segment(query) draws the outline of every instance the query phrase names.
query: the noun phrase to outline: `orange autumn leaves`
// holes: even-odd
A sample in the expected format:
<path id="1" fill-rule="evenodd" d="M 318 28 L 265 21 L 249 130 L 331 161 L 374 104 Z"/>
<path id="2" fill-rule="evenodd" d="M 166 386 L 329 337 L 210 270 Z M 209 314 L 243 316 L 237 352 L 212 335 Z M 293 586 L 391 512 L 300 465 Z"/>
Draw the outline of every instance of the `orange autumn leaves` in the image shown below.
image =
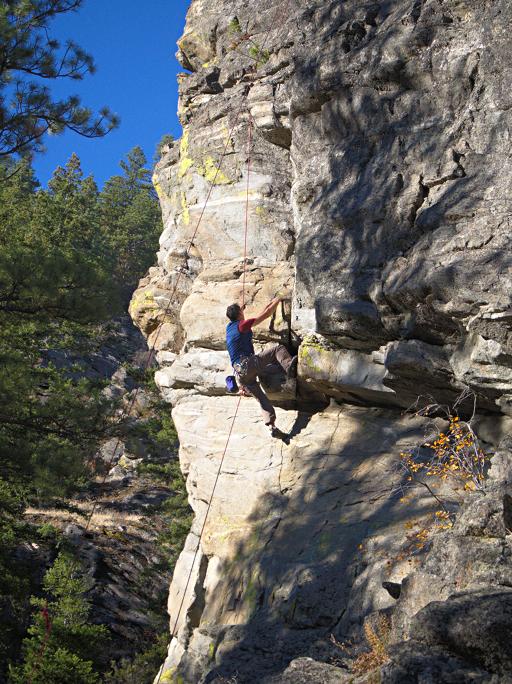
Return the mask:
<path id="1" fill-rule="evenodd" d="M 463 421 L 456 415 L 449 415 L 449 422 L 446 432 L 440 432 L 434 439 L 428 440 L 419 448 L 414 448 L 400 453 L 401 464 L 408 482 L 417 481 L 419 477 L 436 478 L 442 481 L 452 478 L 462 483 L 465 490 L 482 490 L 485 473 L 489 458 L 480 446 L 477 438 L 469 422 Z"/>

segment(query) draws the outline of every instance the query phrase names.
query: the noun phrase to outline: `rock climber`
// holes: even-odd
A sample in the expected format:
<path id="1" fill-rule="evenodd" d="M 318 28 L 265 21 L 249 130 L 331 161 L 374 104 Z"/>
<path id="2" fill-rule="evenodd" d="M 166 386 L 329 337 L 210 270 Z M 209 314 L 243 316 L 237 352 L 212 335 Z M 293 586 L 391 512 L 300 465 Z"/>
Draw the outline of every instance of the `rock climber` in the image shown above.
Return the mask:
<path id="1" fill-rule="evenodd" d="M 256 354 L 254 349 L 252 328 L 271 316 L 277 308 L 282 299 L 274 298 L 258 315 L 246 319 L 244 313 L 245 308 L 236 303 L 228 306 L 226 313 L 229 322 L 226 329 L 226 343 L 232 365 L 243 393 L 249 392 L 259 402 L 266 425 L 270 428 L 271 434 L 275 434 L 275 409 L 258 382 L 258 377 L 285 372 L 287 380 L 281 388 L 285 391 L 295 392 L 295 380 L 297 372 L 297 356 L 292 357 L 284 346 L 280 344 L 268 344 L 261 353 Z"/>

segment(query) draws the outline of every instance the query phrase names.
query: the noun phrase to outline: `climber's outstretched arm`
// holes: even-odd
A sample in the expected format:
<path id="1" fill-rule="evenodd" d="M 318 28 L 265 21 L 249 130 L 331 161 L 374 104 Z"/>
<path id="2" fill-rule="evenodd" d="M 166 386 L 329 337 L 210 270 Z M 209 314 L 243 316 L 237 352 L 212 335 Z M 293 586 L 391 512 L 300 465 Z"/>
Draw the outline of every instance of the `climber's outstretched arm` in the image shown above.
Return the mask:
<path id="1" fill-rule="evenodd" d="M 278 306 L 282 299 L 276 296 L 261 312 L 261 313 L 254 317 L 254 321 L 253 325 L 257 325 L 271 316 L 274 312 Z"/>

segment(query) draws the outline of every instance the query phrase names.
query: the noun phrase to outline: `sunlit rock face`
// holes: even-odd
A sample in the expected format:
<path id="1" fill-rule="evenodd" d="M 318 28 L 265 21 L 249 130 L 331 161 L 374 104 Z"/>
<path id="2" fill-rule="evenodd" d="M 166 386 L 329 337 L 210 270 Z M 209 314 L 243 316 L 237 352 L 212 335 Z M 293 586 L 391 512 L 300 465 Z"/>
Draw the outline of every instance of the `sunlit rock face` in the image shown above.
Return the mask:
<path id="1" fill-rule="evenodd" d="M 165 219 L 157 261 L 132 297 L 131 315 L 158 353 L 157 385 L 173 409 L 195 522 L 175 572 L 169 602 L 173 637 L 161 681 L 289 682 L 308 671 L 311 682 L 337 681 L 331 667 L 341 657 L 332 640 L 359 639 L 364 617 L 394 604 L 382 581 L 402 582 L 412 565 L 399 559 L 410 520 L 423 521 L 437 504 L 418 494 L 412 509 L 389 498 L 396 485 L 396 463 L 403 445 L 420 440 L 424 424 L 401 413 L 422 395 L 451 405 L 466 387 L 476 393 L 476 412 L 487 415 L 483 437 L 494 444 L 509 430 L 512 413 L 512 319 L 509 218 L 511 213 L 510 121 L 512 109 L 511 6 L 504 0 L 387 0 L 383 2 L 292 0 L 216 1 L 192 0 L 177 56 L 187 72 L 179 76 L 179 113 L 184 135 L 165 149 L 153 176 Z M 290 297 L 256 333 L 257 345 L 280 341 L 299 353 L 298 397 L 276 395 L 281 438 L 273 442 L 263 427 L 255 401 L 243 398 L 218 479 L 217 475 L 239 399 L 225 395 L 224 377 L 231 372 L 224 342 L 225 310 L 228 303 L 246 301 L 250 315 L 276 295 Z M 414 598 L 396 634 L 406 639 L 414 611 L 424 607 L 428 592 Z M 415 649 L 396 657 L 413 662 Z M 464 673 L 458 660 L 446 668 Z"/>

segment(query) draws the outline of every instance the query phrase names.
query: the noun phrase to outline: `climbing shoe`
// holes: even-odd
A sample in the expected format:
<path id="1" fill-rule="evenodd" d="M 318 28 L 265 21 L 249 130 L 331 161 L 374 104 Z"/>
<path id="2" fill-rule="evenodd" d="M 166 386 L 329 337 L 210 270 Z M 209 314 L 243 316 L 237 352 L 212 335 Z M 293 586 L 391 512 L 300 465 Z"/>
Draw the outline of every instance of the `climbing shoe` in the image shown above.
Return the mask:
<path id="1" fill-rule="evenodd" d="M 294 356 L 291 362 L 287 372 L 287 378 L 290 379 L 295 379 L 297 376 L 298 356 Z"/>

